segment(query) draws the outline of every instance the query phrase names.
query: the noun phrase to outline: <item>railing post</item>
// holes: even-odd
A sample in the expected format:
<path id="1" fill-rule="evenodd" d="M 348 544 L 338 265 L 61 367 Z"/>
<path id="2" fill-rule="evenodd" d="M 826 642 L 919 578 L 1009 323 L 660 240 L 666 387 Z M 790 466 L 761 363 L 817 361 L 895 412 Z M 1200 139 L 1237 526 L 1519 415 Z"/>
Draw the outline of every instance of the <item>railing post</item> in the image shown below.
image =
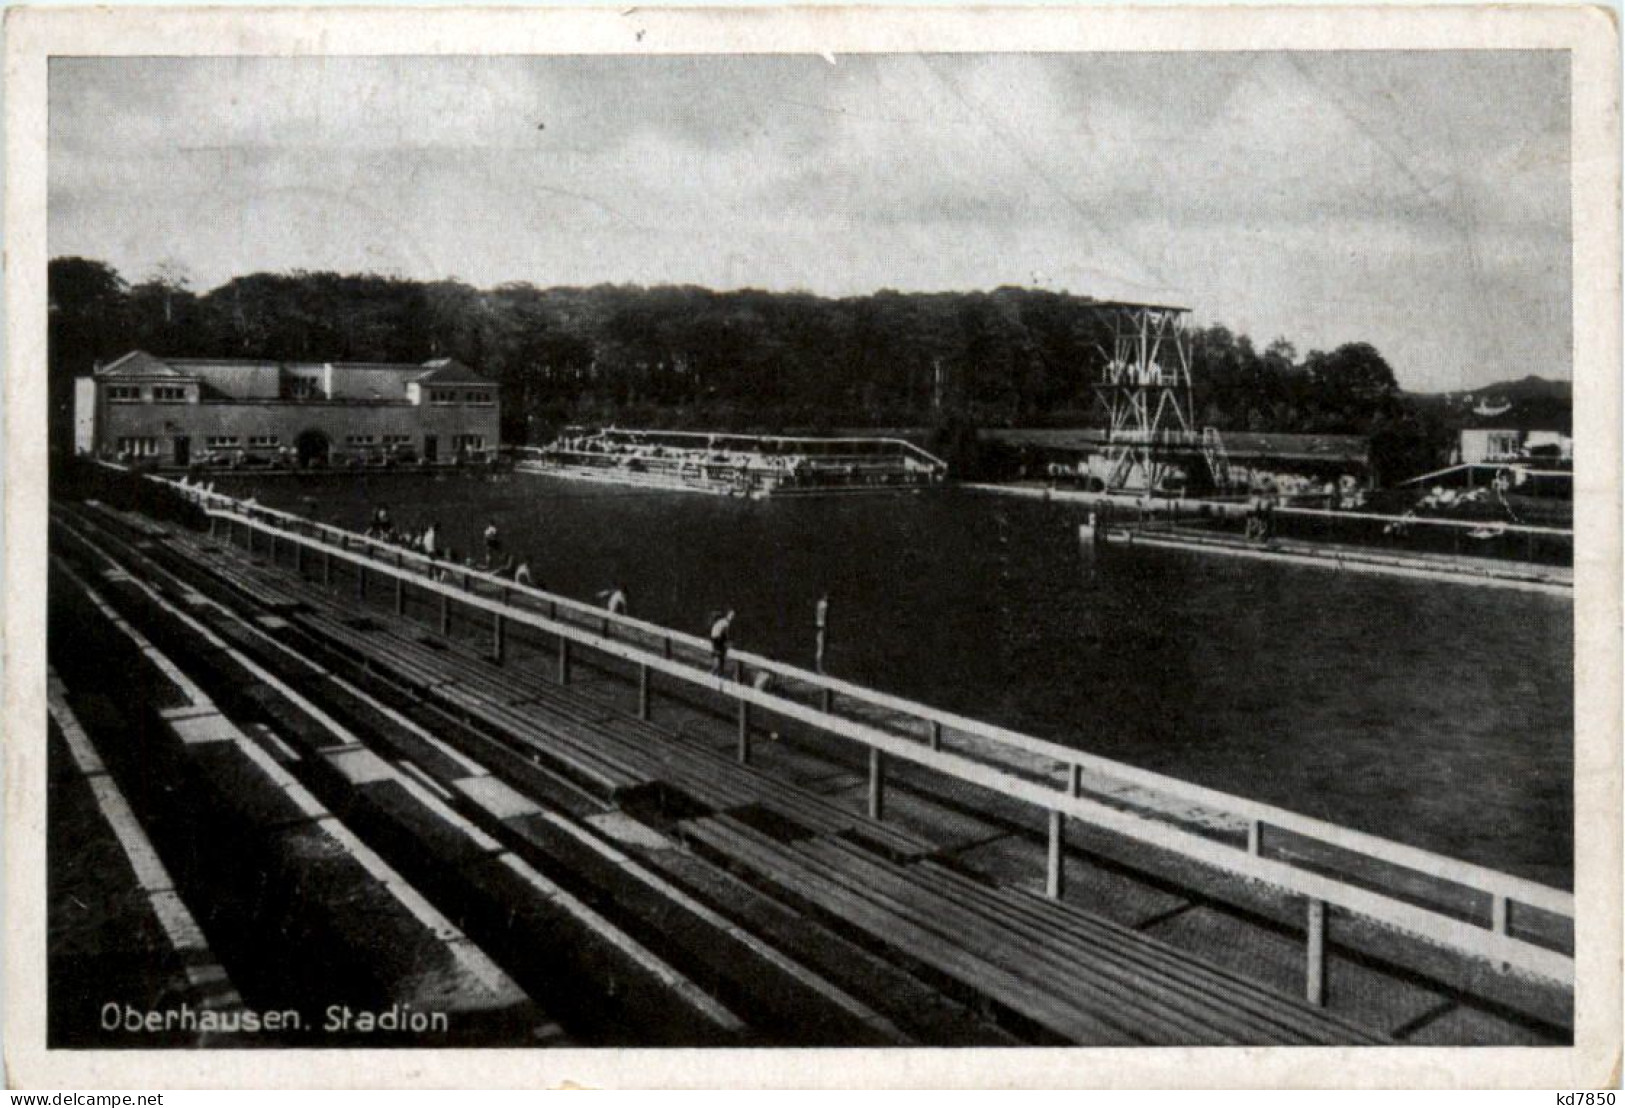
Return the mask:
<path id="1" fill-rule="evenodd" d="M 331 583 L 331 552 L 324 549 L 322 559 L 322 583 L 324 587 L 330 587 Z"/>
<path id="2" fill-rule="evenodd" d="M 303 555 L 304 543 L 295 540 L 294 545 L 294 566 L 295 572 L 301 576 L 303 575 Z"/>
<path id="3" fill-rule="evenodd" d="M 270 549 L 269 555 L 270 561 L 274 567 L 277 563 L 277 534 L 275 530 L 269 531 Z"/>
<path id="4" fill-rule="evenodd" d="M 570 681 L 570 660 L 571 644 L 569 639 L 561 632 L 558 637 L 558 663 L 557 676 L 559 685 L 568 685 Z"/>
<path id="5" fill-rule="evenodd" d="M 1070 779 L 1069 783 L 1071 796 L 1080 798 L 1083 794 L 1083 766 L 1074 763 L 1070 768 Z"/>
<path id="6" fill-rule="evenodd" d="M 884 751 L 877 747 L 871 747 L 869 753 L 868 808 L 869 818 L 878 821 L 884 819 L 885 759 Z"/>
<path id="7" fill-rule="evenodd" d="M 496 662 L 502 664 L 504 660 L 505 646 L 505 621 L 502 613 L 495 613 L 493 620 L 493 655 Z"/>
<path id="8" fill-rule="evenodd" d="M 1307 936 L 1306 999 L 1314 1006 L 1324 1006 L 1326 1001 L 1326 903 L 1318 899 L 1309 899 L 1307 909 Z"/>
<path id="9" fill-rule="evenodd" d="M 1247 830 L 1247 851 L 1250 856 L 1261 856 L 1262 834 L 1262 822 L 1256 819 L 1248 821 Z"/>
<path id="10" fill-rule="evenodd" d="M 638 668 L 638 719 L 646 721 L 650 719 L 650 674 L 649 667 L 645 664 L 640 664 Z"/>
<path id="11" fill-rule="evenodd" d="M 217 535 L 217 526 L 219 521 L 217 516 L 211 514 L 209 517 L 209 534 L 211 539 L 215 539 Z"/>
<path id="12" fill-rule="evenodd" d="M 1508 901 L 1505 895 L 1497 893 L 1492 895 L 1491 904 L 1491 928 L 1494 933 L 1504 935 L 1508 933 Z"/>
<path id="13" fill-rule="evenodd" d="M 364 563 L 357 563 L 357 598 L 365 602 L 366 596 L 366 591 L 367 571 Z"/>
<path id="14" fill-rule="evenodd" d="M 397 616 L 405 614 L 405 582 L 403 576 L 397 575 L 394 582 L 395 586 L 394 593 L 394 609 Z"/>
<path id="15" fill-rule="evenodd" d="M 673 656 L 673 644 L 670 636 L 666 636 L 663 640 L 663 652 L 664 656 L 667 660 L 671 660 Z"/>
<path id="16" fill-rule="evenodd" d="M 822 711 L 827 714 L 832 713 L 833 699 L 833 691 L 827 687 L 821 688 L 820 701 L 820 706 Z"/>
<path id="17" fill-rule="evenodd" d="M 737 760 L 742 764 L 749 764 L 750 758 L 750 725 L 749 702 L 742 698 L 738 700 L 737 721 Z"/>
<path id="18" fill-rule="evenodd" d="M 1046 895 L 1052 899 L 1060 899 L 1064 892 L 1064 838 L 1065 816 L 1060 811 L 1051 809 L 1049 815 L 1046 879 Z"/>
<path id="19" fill-rule="evenodd" d="M 450 631 L 450 611 L 448 594 L 444 592 L 439 592 L 439 625 L 441 637 L 449 637 Z"/>
<path id="20" fill-rule="evenodd" d="M 940 751 L 942 748 L 943 730 L 942 725 L 939 721 L 933 720 L 929 722 L 929 738 L 928 742 L 929 748 L 934 751 Z"/>
<path id="21" fill-rule="evenodd" d="M 254 552 L 254 526 L 252 521 L 247 521 L 247 552 L 251 557 Z"/>

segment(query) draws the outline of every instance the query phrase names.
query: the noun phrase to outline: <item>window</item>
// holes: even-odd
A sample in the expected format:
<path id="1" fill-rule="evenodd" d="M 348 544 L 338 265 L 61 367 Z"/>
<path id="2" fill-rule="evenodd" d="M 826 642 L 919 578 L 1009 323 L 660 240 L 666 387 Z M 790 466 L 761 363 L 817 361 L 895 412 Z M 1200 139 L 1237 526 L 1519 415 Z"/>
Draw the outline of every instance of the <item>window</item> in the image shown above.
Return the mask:
<path id="1" fill-rule="evenodd" d="M 1492 458 L 1505 458 L 1516 457 L 1519 453 L 1519 433 L 1515 431 L 1495 431 L 1488 434 L 1488 455 Z"/>
<path id="2" fill-rule="evenodd" d="M 280 439 L 278 435 L 257 435 L 249 437 L 249 445 L 252 447 L 277 447 L 280 443 Z"/>
<path id="3" fill-rule="evenodd" d="M 209 436 L 206 441 L 209 449 L 227 449 L 236 448 L 239 444 L 240 440 L 238 436 Z"/>
<path id="4" fill-rule="evenodd" d="M 139 402 L 142 397 L 139 386 L 115 385 L 107 388 L 106 393 L 107 399 L 111 402 L 126 403 Z"/>
<path id="5" fill-rule="evenodd" d="M 371 435 L 352 435 L 346 436 L 346 441 L 348 445 L 355 446 L 372 445 L 375 441 L 375 436 Z"/>
<path id="6" fill-rule="evenodd" d="M 447 389 L 430 389 L 430 403 L 437 405 L 448 405 L 457 403 L 457 394 L 455 390 Z"/>
<path id="7" fill-rule="evenodd" d="M 316 377 L 298 376 L 291 379 L 289 385 L 291 397 L 295 399 L 306 399 L 320 396 Z"/>
<path id="8" fill-rule="evenodd" d="M 467 391 L 464 395 L 465 402 L 473 404 L 488 405 L 492 403 L 491 393 L 487 391 Z"/>
<path id="9" fill-rule="evenodd" d="M 184 387 L 166 386 L 155 386 L 153 390 L 154 400 L 161 403 L 180 403 L 186 401 L 186 391 Z"/>
<path id="10" fill-rule="evenodd" d="M 382 436 L 382 441 L 384 445 L 389 446 L 410 444 L 413 440 L 412 435 L 398 434 L 386 434 Z"/>
<path id="11" fill-rule="evenodd" d="M 479 434 L 459 434 L 453 436 L 453 450 L 467 450 L 472 451 L 484 449 L 484 436 Z"/>
<path id="12" fill-rule="evenodd" d="M 158 456 L 158 443 L 156 437 L 120 437 L 117 441 L 118 452 L 121 456 L 126 455 L 136 458 L 153 457 Z"/>

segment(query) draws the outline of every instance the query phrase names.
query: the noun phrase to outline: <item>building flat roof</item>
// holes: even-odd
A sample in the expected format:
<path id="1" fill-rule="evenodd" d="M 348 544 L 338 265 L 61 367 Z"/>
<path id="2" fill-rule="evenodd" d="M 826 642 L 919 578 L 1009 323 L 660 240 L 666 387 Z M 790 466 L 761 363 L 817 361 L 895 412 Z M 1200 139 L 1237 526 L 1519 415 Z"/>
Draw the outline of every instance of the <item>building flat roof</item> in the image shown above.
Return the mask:
<path id="1" fill-rule="evenodd" d="M 207 380 L 210 370 L 239 374 L 251 370 L 302 373 L 322 373 L 329 369 L 349 375 L 384 374 L 400 375 L 403 385 L 408 381 L 468 384 L 495 387 L 500 385 L 454 359 L 440 357 L 421 363 L 396 363 L 345 361 L 323 362 L 258 358 L 204 357 L 158 357 L 141 350 L 133 350 L 95 371 L 95 377 L 169 377 L 190 380 Z"/>

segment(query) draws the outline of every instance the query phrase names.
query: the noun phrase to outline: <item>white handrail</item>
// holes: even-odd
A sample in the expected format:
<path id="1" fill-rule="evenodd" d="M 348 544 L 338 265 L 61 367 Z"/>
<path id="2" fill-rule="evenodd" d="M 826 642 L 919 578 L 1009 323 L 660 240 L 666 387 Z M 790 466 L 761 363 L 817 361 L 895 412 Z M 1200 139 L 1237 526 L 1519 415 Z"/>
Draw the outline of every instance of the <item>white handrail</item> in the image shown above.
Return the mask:
<path id="1" fill-rule="evenodd" d="M 1561 915 L 1573 915 L 1573 894 L 1513 875 L 1306 816 L 1262 802 L 1216 790 L 900 697 L 744 650 L 731 650 L 729 655 L 750 667 L 883 709 L 1110 778 L 1382 860 L 1432 876 L 1510 898 Z M 706 653 L 712 648 L 705 638 L 515 582 L 499 575 L 438 560 L 417 552 L 288 513 L 255 505 L 248 510 L 329 533 L 411 563 L 421 571 L 433 567 L 590 618 Z M 226 495 L 205 494 L 224 504 L 226 516 L 244 506 Z"/>
<path id="2" fill-rule="evenodd" d="M 1472 529 L 1491 528 L 1509 533 L 1552 535 L 1572 539 L 1574 533 L 1572 529 L 1555 528 L 1487 520 L 1461 520 L 1437 517 L 1407 516 L 1291 506 L 1278 506 L 1273 509 L 1276 514 L 1324 517 L 1423 526 L 1450 527 Z"/>
<path id="3" fill-rule="evenodd" d="M 750 704 L 1050 810 L 1067 814 L 1218 867 L 1338 905 L 1451 946 L 1566 982 L 1572 980 L 1572 958 L 1509 936 L 1505 931 L 1506 903 L 1524 904 L 1572 920 L 1574 895 L 1549 886 L 1193 784 L 879 692 L 745 651 L 732 652 L 743 663 L 851 699 L 1118 781 L 1130 783 L 1246 819 L 1250 824 L 1246 850 L 1082 797 L 935 745 L 703 672 L 694 667 L 506 602 L 492 600 L 422 575 L 430 565 L 500 589 L 591 618 L 597 624 L 635 630 L 667 643 L 709 652 L 708 640 L 472 569 L 467 569 L 285 512 L 240 503 L 227 496 L 188 486 L 179 489 L 209 504 L 210 515 L 269 530 L 265 516 L 298 528 L 285 537 L 474 607 Z M 1491 930 L 1259 855 L 1257 846 L 1262 828 L 1272 827 L 1492 897 Z M 389 555 L 387 562 L 299 533 L 306 528 Z"/>
<path id="4" fill-rule="evenodd" d="M 1302 815 L 1292 811 L 1088 753 L 1078 749 L 880 691 L 742 649 L 734 649 L 730 656 L 758 670 L 880 708 L 1113 779 L 1360 853 L 1487 892 L 1498 893 L 1557 914 L 1573 915 L 1573 897 L 1570 893 L 1485 867 Z M 601 625 L 607 623 L 707 653 L 712 649 L 708 639 L 516 582 L 499 575 L 430 558 L 423 554 L 289 513 L 255 505 L 251 511 L 320 530 L 409 561 L 423 571 L 432 566 L 587 617 Z M 244 506 L 225 494 L 208 494 L 230 511 Z"/>

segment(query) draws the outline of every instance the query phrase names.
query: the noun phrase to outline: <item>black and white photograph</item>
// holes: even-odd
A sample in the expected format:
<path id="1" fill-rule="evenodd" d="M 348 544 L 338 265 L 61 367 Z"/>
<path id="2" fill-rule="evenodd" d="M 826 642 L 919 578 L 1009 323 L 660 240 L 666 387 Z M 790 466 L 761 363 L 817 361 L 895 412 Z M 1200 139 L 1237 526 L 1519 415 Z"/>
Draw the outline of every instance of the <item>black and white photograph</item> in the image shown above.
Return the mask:
<path id="1" fill-rule="evenodd" d="M 868 48 L 767 50 L 670 36 L 704 13 L 597 12 L 592 49 L 296 46 L 48 51 L 39 61 L 40 244 L 19 263 L 40 294 L 34 364 L 7 367 L 34 380 L 33 430 L 39 515 L 6 521 L 38 548 L 33 680 L 39 717 L 9 717 L 7 747 L 26 745 L 41 883 L 7 911 L 31 916 L 41 1045 L 59 1074 L 99 1052 L 197 1058 L 314 1052 L 589 1051 L 599 1048 L 948 1048 L 942 1060 L 1059 1048 L 1356 1047 L 1337 1080 L 1359 1084 L 1362 1051 L 1400 1068 L 1436 1047 L 1539 1064 L 1576 1048 L 1583 945 L 1615 946 L 1598 988 L 1618 990 L 1618 624 L 1587 654 L 1584 612 L 1616 616 L 1618 579 L 1617 334 L 1596 346 L 1576 296 L 1618 287 L 1618 194 L 1596 224 L 1581 212 L 1579 21 L 1492 48 L 1453 47 L 1448 34 L 1311 49 L 1230 35 L 1210 49 L 1129 38 L 930 43 L 928 13 Z"/>

